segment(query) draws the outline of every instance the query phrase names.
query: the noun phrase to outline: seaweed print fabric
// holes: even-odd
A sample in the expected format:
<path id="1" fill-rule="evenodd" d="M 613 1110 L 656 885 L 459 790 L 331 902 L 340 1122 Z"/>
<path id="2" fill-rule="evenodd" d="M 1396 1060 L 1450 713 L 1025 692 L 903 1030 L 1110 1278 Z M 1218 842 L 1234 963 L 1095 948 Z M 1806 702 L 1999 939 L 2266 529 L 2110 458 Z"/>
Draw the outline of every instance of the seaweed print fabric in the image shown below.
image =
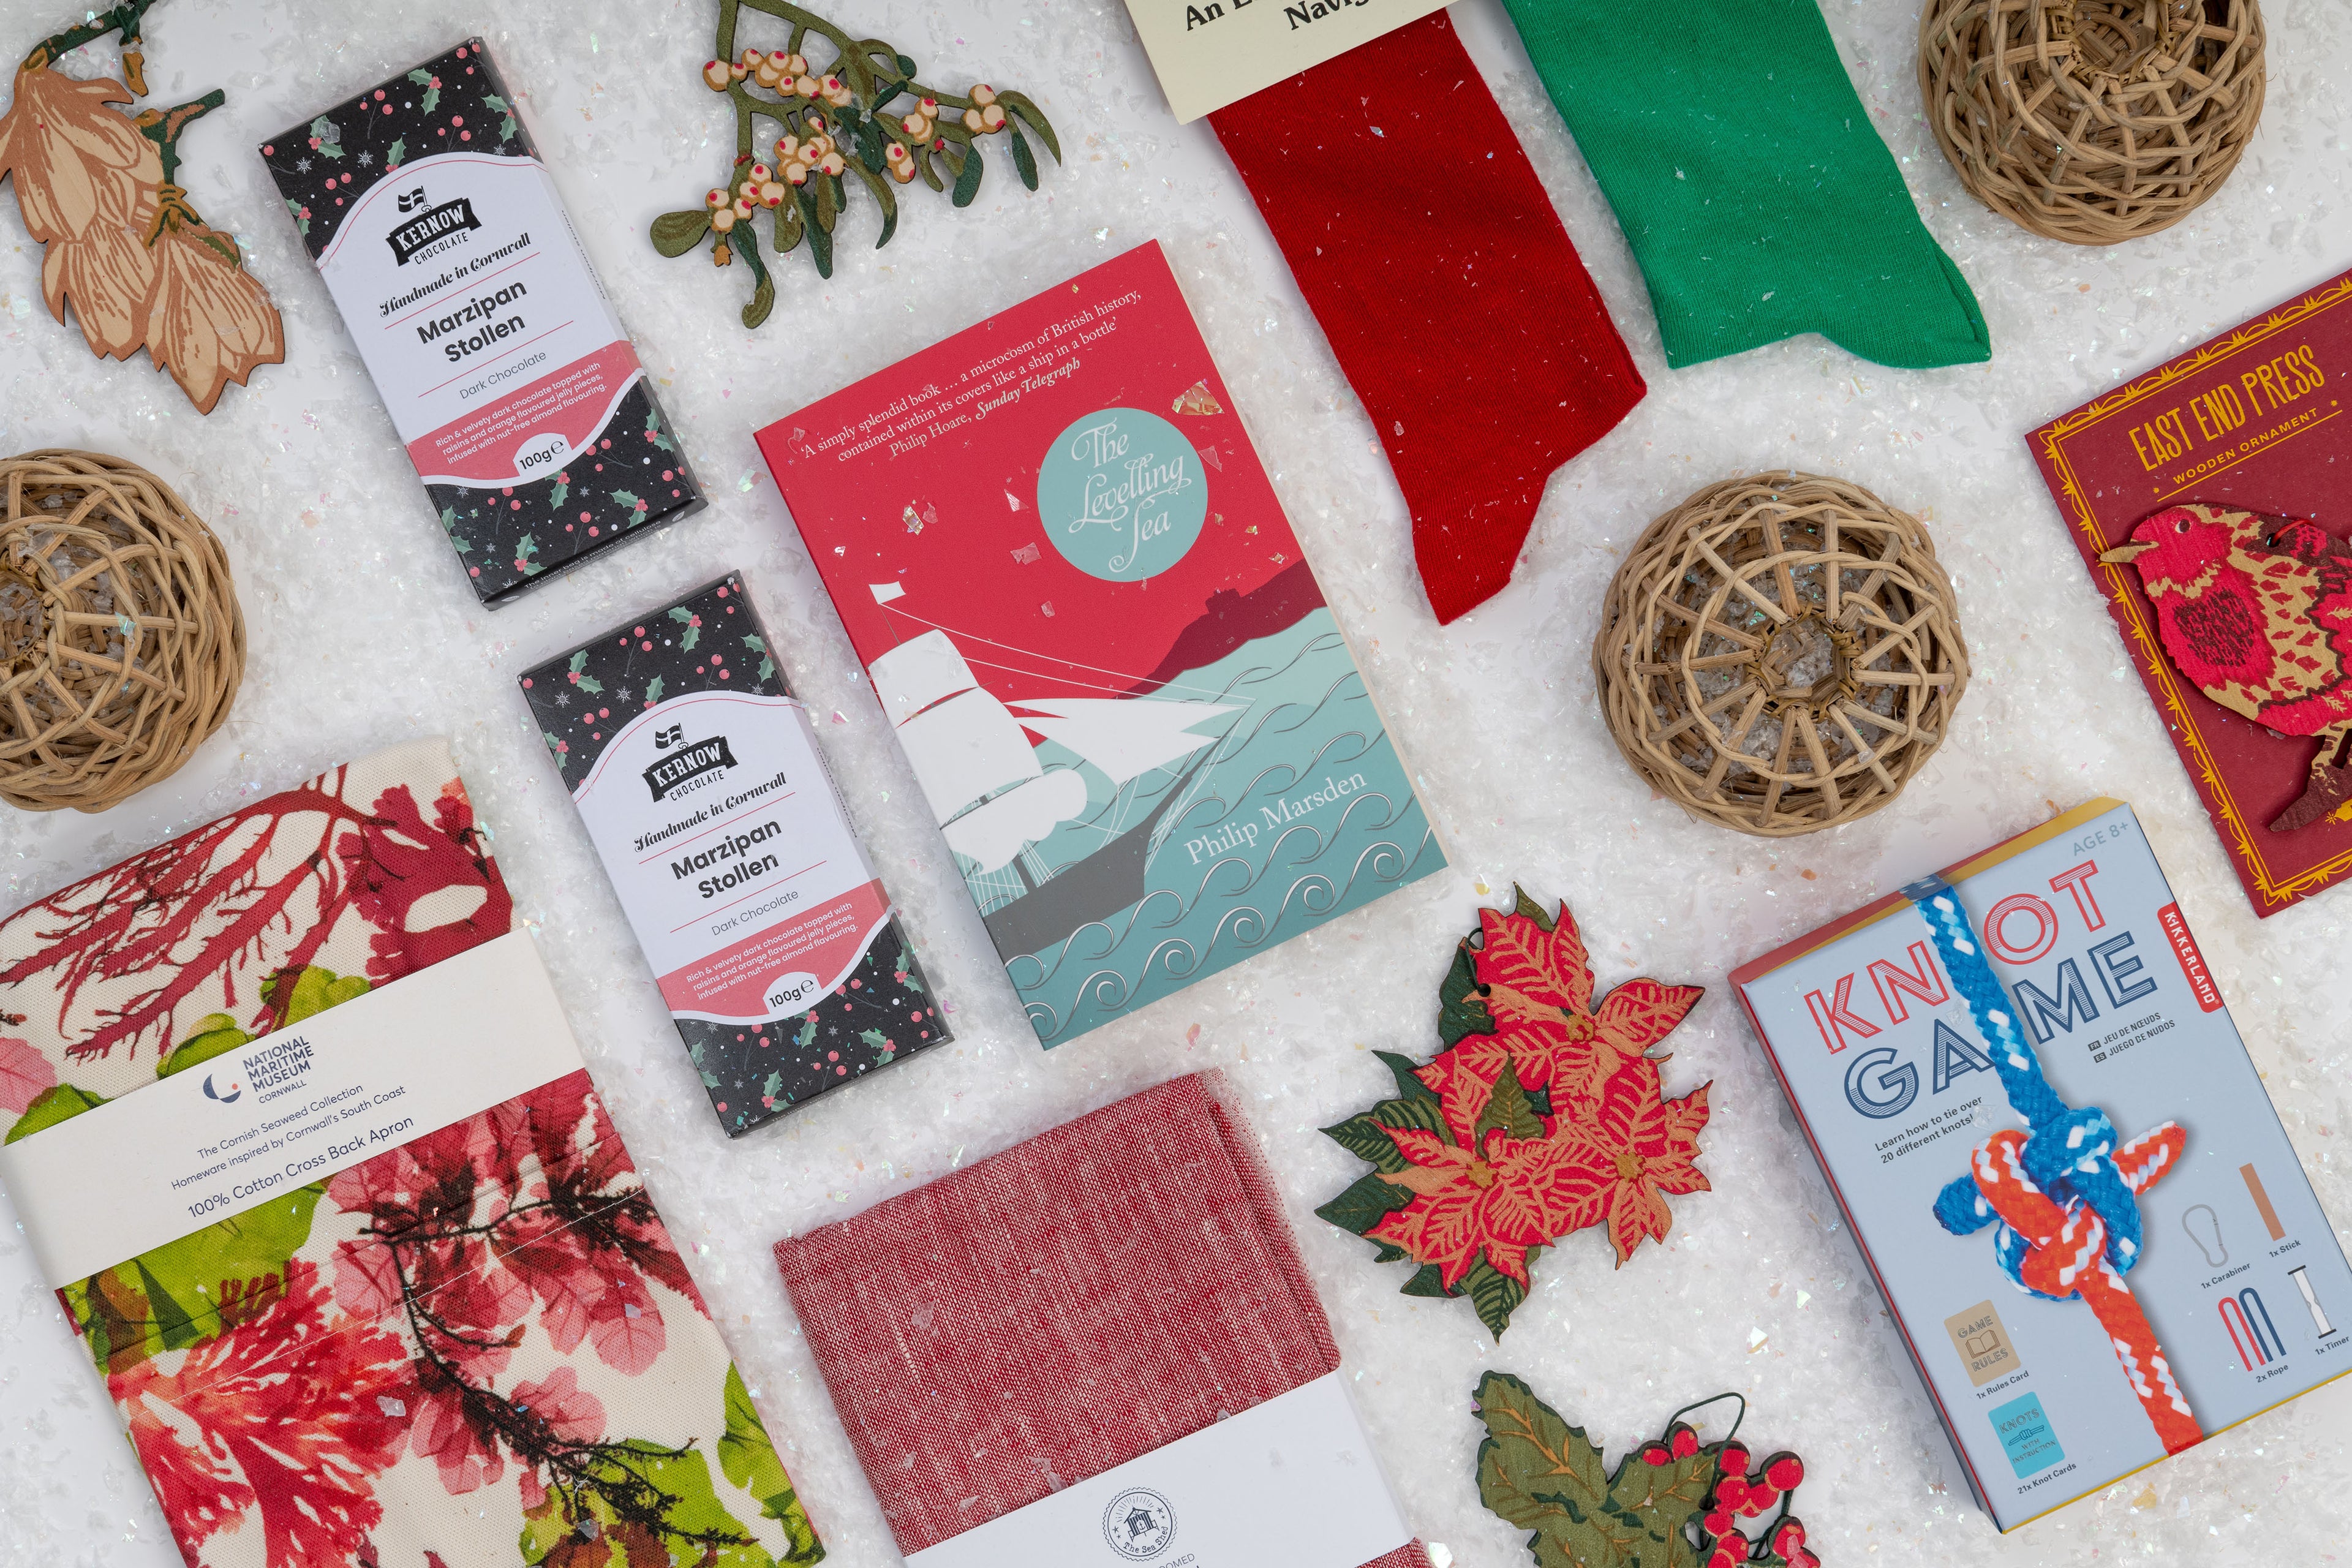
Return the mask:
<path id="1" fill-rule="evenodd" d="M 746 1390 L 584 1069 L 65 1287 L 58 1298 L 108 1386 L 187 1563 L 213 1568 L 438 1568 L 512 1560 L 562 1568 L 761 1568 L 824 1554 Z M 37 902 L 0 923 L 0 1121 L 11 1142 L 508 931 L 512 905 L 444 742 L 394 747 L 260 801 Z"/>

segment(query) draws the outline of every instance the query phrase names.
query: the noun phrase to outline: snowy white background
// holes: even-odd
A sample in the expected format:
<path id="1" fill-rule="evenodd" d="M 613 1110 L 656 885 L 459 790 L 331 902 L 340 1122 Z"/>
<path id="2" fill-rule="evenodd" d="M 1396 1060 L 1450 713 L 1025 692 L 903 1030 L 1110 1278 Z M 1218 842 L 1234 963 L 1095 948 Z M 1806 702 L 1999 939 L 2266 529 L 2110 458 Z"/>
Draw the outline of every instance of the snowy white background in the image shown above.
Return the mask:
<path id="1" fill-rule="evenodd" d="M 1921 374 L 1883 370 L 1811 338 L 1671 374 L 1622 237 L 1494 0 L 1454 12 L 1653 385 L 1627 423 L 1555 478 L 1515 586 L 1475 616 L 1440 631 L 1412 576 L 1404 510 L 1368 426 L 1249 200 L 1204 125 L 1172 124 L 1118 0 L 833 0 L 833 17 L 913 54 L 934 80 L 1019 86 L 1046 107 L 1069 160 L 1029 196 L 997 165 L 973 210 L 915 190 L 887 251 L 846 244 L 829 284 L 793 256 L 764 330 L 740 330 L 746 277 L 650 250 L 646 221 L 698 199 L 731 157 L 731 127 L 696 75 L 711 50 L 711 0 L 483 5 L 164 1 L 149 19 L 149 80 L 163 103 L 224 86 L 230 102 L 187 136 L 184 180 L 208 221 L 236 232 L 284 311 L 290 355 L 202 418 L 143 362 L 100 364 L 40 305 L 37 251 L 0 201 L 0 452 L 72 445 L 129 455 L 175 483 L 227 542 L 252 634 L 247 684 L 225 729 L 180 775 L 101 816 L 0 815 L 0 912 L 337 760 L 420 733 L 446 732 L 609 1102 L 740 1358 L 841 1568 L 886 1568 L 895 1553 L 788 1310 L 768 1246 L 1173 1073 L 1222 1065 L 1246 1092 L 1410 1521 L 1475 1568 L 1524 1563 L 1518 1535 L 1476 1503 L 1468 1391 L 1486 1367 L 1513 1369 L 1616 1454 L 1686 1402 L 1734 1388 L 1752 1402 L 1745 1437 L 1807 1458 L 1801 1510 L 1828 1563 L 2334 1562 L 2347 1545 L 2352 1386 L 2322 1391 L 2003 1539 L 1979 1511 L 1722 978 L 1733 965 L 1900 882 L 2100 792 L 2136 802 L 2326 1205 L 2352 1222 L 2346 1033 L 2352 1012 L 2352 891 L 2255 921 L 2028 460 L 2021 431 L 2352 263 L 2352 10 L 2340 0 L 2274 0 L 2268 109 L 2250 154 L 2217 199 L 2164 237 L 2100 252 L 2037 240 L 1975 205 L 1936 150 L 1917 112 L 1912 0 L 1828 0 L 1831 28 L 1930 226 L 1975 285 L 1994 334 L 1990 365 Z M 1455 856 L 1455 868 L 1049 1055 L 1036 1048 L 753 446 L 752 429 L 1109 255 L 1160 239 Z M 477 609 L 352 347 L 252 151 L 257 140 L 479 29 L 490 37 L 716 504 L 497 613 Z M 744 571 L 961 1038 L 734 1144 L 721 1136 L 513 683 L 526 665 L 732 565 Z M 1770 845 L 1687 821 L 1634 781 L 1602 730 L 1585 663 L 1599 597 L 1626 543 L 1657 511 L 1717 477 L 1788 464 L 1850 478 L 1927 520 L 1959 589 L 1977 668 L 1952 742 L 1897 806 L 1837 833 Z M 1499 1349 L 1467 1309 L 1397 1295 L 1406 1273 L 1310 1215 L 1362 1168 L 1313 1130 L 1371 1101 L 1388 1080 L 1370 1050 L 1431 1051 L 1435 989 L 1454 939 L 1516 879 L 1581 919 L 1605 986 L 1641 973 L 1711 988 L 1673 1045 L 1669 1093 L 1716 1082 L 1703 1162 L 1716 1190 L 1675 1202 L 1675 1240 L 1614 1272 L 1596 1235 L 1553 1252 Z M 163 1568 L 177 1557 L 112 1414 L 10 1226 L 0 1227 L 0 1563 Z M 0 52 L 13 58 L 77 9 L 53 0 L 4 0 Z"/>

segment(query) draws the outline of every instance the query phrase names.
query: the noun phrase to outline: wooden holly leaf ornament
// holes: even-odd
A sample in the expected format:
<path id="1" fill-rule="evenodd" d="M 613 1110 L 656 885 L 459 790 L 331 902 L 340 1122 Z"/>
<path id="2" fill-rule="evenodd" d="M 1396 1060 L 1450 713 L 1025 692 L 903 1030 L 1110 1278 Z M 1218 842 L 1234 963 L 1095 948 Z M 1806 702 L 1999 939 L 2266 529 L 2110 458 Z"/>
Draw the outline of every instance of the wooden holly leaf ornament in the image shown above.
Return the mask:
<path id="1" fill-rule="evenodd" d="M 1475 1409 L 1487 1432 L 1477 1451 L 1475 1472 L 1482 1503 L 1507 1521 L 1531 1531 L 1527 1544 L 1539 1568 L 1820 1568 L 1820 1559 L 1806 1547 L 1804 1526 L 1787 1510 L 1804 1468 L 1794 1453 L 1775 1453 L 1750 1475 L 1748 1450 L 1731 1436 L 1706 1446 L 1681 1417 L 1696 1405 L 1670 1417 L 1665 1435 L 1623 1456 L 1612 1474 L 1599 1447 L 1511 1373 L 1486 1373 L 1475 1391 Z M 1781 1512 L 1759 1538 L 1747 1536 L 1738 1521 L 1763 1517 L 1777 1503 Z"/>
<path id="2" fill-rule="evenodd" d="M 1660 1463 L 1632 1452 L 1622 1457 L 1614 1475 L 1607 1473 L 1600 1449 L 1510 1373 L 1487 1373 L 1475 1392 L 1477 1412 L 1487 1431 L 1475 1458 L 1481 1502 L 1506 1521 L 1532 1531 L 1527 1545 L 1540 1568 L 1697 1568 L 1702 1560 L 1685 1528 L 1700 1510 L 1717 1479 L 1716 1452 L 1691 1440 L 1666 1450 Z"/>
<path id="3" fill-rule="evenodd" d="M 1587 1226 L 1605 1226 L 1620 1267 L 1645 1237 L 1664 1240 L 1672 1219 L 1665 1197 L 1707 1189 L 1694 1160 L 1707 1115 L 1706 1085 L 1677 1100 L 1664 1100 L 1658 1061 L 1648 1056 L 1702 995 L 1700 988 L 1631 980 L 1592 1007 L 1594 986 L 1586 951 L 1566 906 L 1549 916 L 1517 889 L 1513 911 L 1481 910 L 1481 929 L 1462 943 L 1440 991 L 1439 1032 L 1447 1047 L 1423 1065 L 1383 1052 L 1400 1093 L 1324 1131 L 1375 1168 L 1317 1213 L 1377 1244 L 1379 1260 L 1419 1263 L 1405 1294 L 1469 1297 L 1484 1323 L 1498 1339 L 1530 1285 L 1528 1267 L 1544 1247 Z"/>
<path id="4" fill-rule="evenodd" d="M 880 211 L 879 249 L 897 230 L 898 208 L 892 187 L 920 180 L 963 208 L 976 198 L 985 170 L 981 142 L 1003 132 L 1014 173 L 1031 192 L 1039 188 L 1032 136 L 1059 163 L 1058 137 L 1042 111 L 1025 95 L 977 83 L 961 97 L 917 80 L 917 62 L 881 39 L 855 39 L 825 20 L 784 0 L 720 0 L 714 57 L 700 68 L 705 86 L 729 98 L 737 124 L 737 152 L 726 183 L 707 192 L 698 206 L 655 218 L 649 237 L 662 255 L 677 258 L 710 240 L 712 261 L 722 268 L 740 256 L 754 277 L 755 293 L 741 313 L 746 327 L 759 327 L 772 309 L 775 287 L 760 252 L 757 219 L 771 216 L 771 242 L 778 258 L 803 246 L 821 278 L 831 278 L 835 231 L 854 191 L 863 188 Z M 737 26 L 746 8 L 781 19 L 791 29 L 782 46 L 767 52 L 737 44 Z"/>
<path id="5" fill-rule="evenodd" d="M 0 119 L 0 177 L 13 180 L 20 213 L 33 238 L 47 247 L 41 268 L 44 300 L 61 324 L 69 303 L 89 349 L 101 358 L 127 359 L 143 347 L 156 368 L 168 371 L 200 413 L 210 413 L 227 382 L 246 383 L 254 368 L 284 361 L 283 324 L 263 285 L 245 268 L 236 239 L 205 225 L 179 180 L 181 136 L 190 123 L 226 102 L 219 89 L 173 107 L 126 113 L 113 107 L 144 97 L 142 18 L 156 0 L 129 0 L 40 40 L 18 66 L 7 110 Z M 66 55 L 110 34 L 119 34 L 124 81 L 78 79 L 53 68 Z"/>

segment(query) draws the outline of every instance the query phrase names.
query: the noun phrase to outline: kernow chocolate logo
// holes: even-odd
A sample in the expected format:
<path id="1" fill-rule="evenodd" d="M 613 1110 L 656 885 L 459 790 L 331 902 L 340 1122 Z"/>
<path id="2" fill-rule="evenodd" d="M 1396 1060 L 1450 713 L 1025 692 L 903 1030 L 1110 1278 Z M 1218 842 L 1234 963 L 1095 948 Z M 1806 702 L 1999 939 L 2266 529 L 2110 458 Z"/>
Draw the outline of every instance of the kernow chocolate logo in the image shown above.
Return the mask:
<path id="1" fill-rule="evenodd" d="M 682 745 L 678 750 L 662 757 L 644 770 L 643 776 L 655 801 L 661 801 L 667 795 L 704 775 L 737 766 L 726 736 L 722 735 Z"/>
<path id="2" fill-rule="evenodd" d="M 481 227 L 467 197 L 460 197 L 429 208 L 392 230 L 385 237 L 399 265 L 405 265 L 418 251 L 452 234 Z M 399 205 L 404 213 L 424 200 L 421 189 L 400 195 Z"/>

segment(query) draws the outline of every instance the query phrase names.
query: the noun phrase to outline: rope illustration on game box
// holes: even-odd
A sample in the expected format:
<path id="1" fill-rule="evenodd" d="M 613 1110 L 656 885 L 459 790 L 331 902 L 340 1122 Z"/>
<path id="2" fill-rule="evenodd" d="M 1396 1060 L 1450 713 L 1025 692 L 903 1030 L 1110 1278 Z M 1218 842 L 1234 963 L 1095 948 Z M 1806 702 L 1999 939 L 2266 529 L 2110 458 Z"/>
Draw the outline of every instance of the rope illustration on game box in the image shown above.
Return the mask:
<path id="1" fill-rule="evenodd" d="M 1972 1152 L 1969 1173 L 1943 1187 L 1933 1208 L 1937 1220 L 1954 1235 L 1969 1235 L 1996 1223 L 1995 1251 L 2000 1268 L 2022 1290 L 2055 1301 L 2080 1296 L 2093 1310 L 2168 1454 L 2192 1447 L 2206 1436 L 2125 1278 L 2141 1258 L 2142 1224 L 2136 1198 L 2179 1163 L 2188 1135 L 2177 1122 L 2164 1122 L 2117 1149 L 2117 1132 L 2103 1109 L 2070 1107 L 2049 1084 L 1954 891 L 1940 877 L 1928 877 L 1902 890 L 1925 916 L 1940 957 L 1965 1000 L 2011 1106 L 2030 1127 L 1997 1131 Z"/>

